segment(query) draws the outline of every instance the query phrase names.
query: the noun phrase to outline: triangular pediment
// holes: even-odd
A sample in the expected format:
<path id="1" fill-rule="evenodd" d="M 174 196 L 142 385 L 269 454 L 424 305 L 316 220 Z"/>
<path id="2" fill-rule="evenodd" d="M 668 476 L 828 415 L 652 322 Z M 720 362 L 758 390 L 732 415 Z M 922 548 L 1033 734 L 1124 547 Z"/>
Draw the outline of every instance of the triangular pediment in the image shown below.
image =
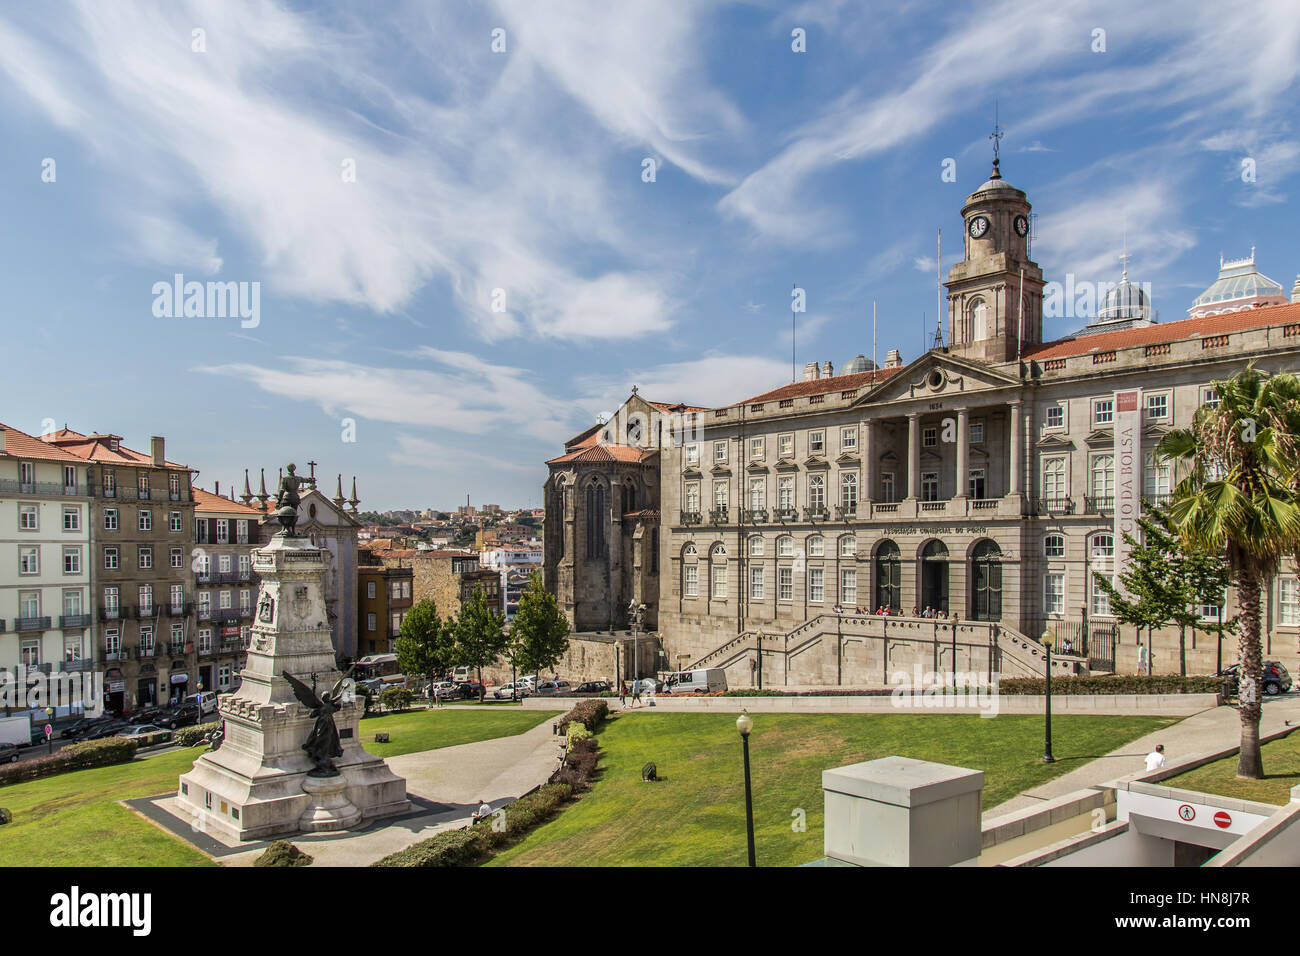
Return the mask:
<path id="1" fill-rule="evenodd" d="M 1046 434 L 1037 441 L 1037 447 L 1044 449 L 1059 450 L 1073 449 L 1073 442 L 1061 435 L 1055 434 Z"/>
<path id="2" fill-rule="evenodd" d="M 1085 439 L 1085 443 L 1091 446 L 1114 445 L 1114 433 L 1112 429 L 1104 428 L 1100 428 L 1094 430 L 1087 435 Z"/>
<path id="3" fill-rule="evenodd" d="M 949 353 L 932 350 L 857 399 L 855 406 L 948 396 L 967 395 L 992 389 L 1019 388 L 1023 385 L 1019 379 L 985 365 L 956 357 Z"/>

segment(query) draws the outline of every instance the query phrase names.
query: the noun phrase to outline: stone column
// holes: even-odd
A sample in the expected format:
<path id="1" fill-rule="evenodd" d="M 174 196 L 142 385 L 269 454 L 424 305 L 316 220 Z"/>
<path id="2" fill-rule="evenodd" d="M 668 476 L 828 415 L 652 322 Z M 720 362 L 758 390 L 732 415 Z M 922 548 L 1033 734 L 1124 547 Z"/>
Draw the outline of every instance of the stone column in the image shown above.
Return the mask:
<path id="1" fill-rule="evenodd" d="M 969 410 L 965 407 L 957 409 L 956 480 L 954 498 L 967 498 L 969 477 Z"/>
<path id="2" fill-rule="evenodd" d="M 920 441 L 919 412 L 908 413 L 908 455 L 907 498 L 914 501 L 920 497 Z"/>
<path id="3" fill-rule="evenodd" d="M 1008 494 L 1023 494 L 1024 461 L 1023 444 L 1023 428 L 1021 402 L 1010 402 L 1010 425 L 1009 432 L 1010 460 Z"/>
<path id="4" fill-rule="evenodd" d="M 861 425 L 862 439 L 862 457 L 863 467 L 862 471 L 861 504 L 861 512 L 867 515 L 871 514 L 869 506 L 874 497 L 876 475 L 875 456 L 875 432 L 876 424 L 874 420 L 864 420 Z"/>

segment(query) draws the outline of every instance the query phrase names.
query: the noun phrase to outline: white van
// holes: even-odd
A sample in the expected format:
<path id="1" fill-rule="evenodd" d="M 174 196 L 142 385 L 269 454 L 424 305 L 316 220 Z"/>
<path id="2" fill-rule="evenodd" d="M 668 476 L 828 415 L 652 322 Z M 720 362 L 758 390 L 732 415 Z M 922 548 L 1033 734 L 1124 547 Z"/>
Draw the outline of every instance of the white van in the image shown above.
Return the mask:
<path id="1" fill-rule="evenodd" d="M 664 688 L 665 692 L 679 694 L 724 692 L 728 689 L 724 670 L 720 668 L 703 668 L 670 674 L 666 680 Z"/>
<path id="2" fill-rule="evenodd" d="M 218 707 L 218 696 L 216 692 L 210 691 L 202 691 L 202 692 L 186 696 L 184 703 L 196 704 L 199 708 L 200 716 L 206 716 L 217 713 Z"/>

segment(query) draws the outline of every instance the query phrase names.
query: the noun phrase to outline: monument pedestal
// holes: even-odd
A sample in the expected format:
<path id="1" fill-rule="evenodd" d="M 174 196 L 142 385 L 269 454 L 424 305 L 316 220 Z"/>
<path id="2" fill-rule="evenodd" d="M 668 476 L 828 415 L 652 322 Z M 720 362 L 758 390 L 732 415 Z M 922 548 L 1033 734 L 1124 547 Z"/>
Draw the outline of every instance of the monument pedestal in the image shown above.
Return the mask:
<path id="1" fill-rule="evenodd" d="M 358 727 L 363 705 L 360 701 L 345 702 L 334 716 L 343 755 L 334 760 L 338 776 L 310 777 L 314 765 L 302 748 L 317 720 L 300 701 L 282 674 L 291 674 L 323 696 L 330 693 L 342 676 L 335 667 L 323 585 L 330 552 L 314 547 L 308 539 L 277 535 L 267 547 L 253 550 L 253 569 L 263 578 L 247 661 L 239 691 L 218 698 L 225 731 L 220 749 L 201 756 L 179 782 L 178 804 L 197 828 L 243 842 L 293 833 L 344 829 L 372 819 L 403 813 L 409 809 L 404 779 L 393 774 L 382 759 L 366 752 L 360 745 Z"/>

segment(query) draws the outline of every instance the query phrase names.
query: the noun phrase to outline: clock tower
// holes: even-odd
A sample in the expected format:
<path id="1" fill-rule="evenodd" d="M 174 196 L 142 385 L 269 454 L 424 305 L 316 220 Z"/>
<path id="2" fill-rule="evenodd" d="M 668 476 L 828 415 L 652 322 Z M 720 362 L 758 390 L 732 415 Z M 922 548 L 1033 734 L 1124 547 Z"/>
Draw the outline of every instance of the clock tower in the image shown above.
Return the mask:
<path id="1" fill-rule="evenodd" d="M 949 346 L 953 354 L 994 365 L 1016 361 L 1023 347 L 1042 341 L 1042 271 L 1028 256 L 1031 208 L 1025 193 L 1002 179 L 996 151 L 990 178 L 966 198 L 962 211 L 964 226 L 964 259 L 950 270 L 946 285 L 948 293 Z"/>

